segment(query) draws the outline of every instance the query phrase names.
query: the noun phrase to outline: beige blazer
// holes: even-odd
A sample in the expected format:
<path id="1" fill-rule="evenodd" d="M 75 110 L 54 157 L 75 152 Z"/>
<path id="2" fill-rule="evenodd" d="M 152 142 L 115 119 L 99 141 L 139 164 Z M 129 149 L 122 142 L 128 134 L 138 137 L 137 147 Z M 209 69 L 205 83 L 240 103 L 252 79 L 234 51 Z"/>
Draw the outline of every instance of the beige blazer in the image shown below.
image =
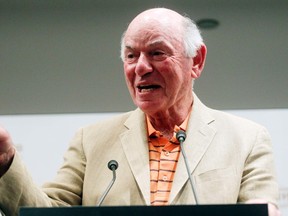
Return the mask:
<path id="1" fill-rule="evenodd" d="M 150 184 L 149 161 L 145 115 L 140 109 L 136 110 L 84 128 L 78 131 L 71 143 L 69 148 L 64 157 L 64 162 L 55 179 L 41 188 L 36 187 L 17 154 L 10 169 L 0 180 L 0 207 L 9 215 L 17 215 L 19 206 L 38 206 L 79 205 L 92 206 L 96 204 L 108 185 L 112 177 L 112 173 L 107 167 L 107 162 L 113 159 L 118 161 L 117 178 L 115 183 L 102 205 L 150 205 Z M 243 202 L 253 198 L 261 198 L 273 203 L 277 203 L 278 189 L 275 177 L 271 143 L 269 136 L 265 128 L 250 121 L 208 108 L 194 95 L 195 99 L 187 130 L 187 138 L 184 145 L 195 184 L 200 204 L 227 203 Z M 182 156 L 180 156 L 170 197 L 170 204 L 194 204 L 195 202 Z"/>

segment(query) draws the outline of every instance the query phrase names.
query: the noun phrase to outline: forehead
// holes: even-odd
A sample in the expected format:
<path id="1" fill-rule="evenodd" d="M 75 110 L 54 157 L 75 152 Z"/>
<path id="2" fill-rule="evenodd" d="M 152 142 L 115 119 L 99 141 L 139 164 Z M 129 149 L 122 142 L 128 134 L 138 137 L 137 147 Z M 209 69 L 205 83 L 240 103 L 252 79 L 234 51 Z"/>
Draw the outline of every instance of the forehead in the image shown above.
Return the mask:
<path id="1" fill-rule="evenodd" d="M 153 47 L 164 46 L 168 47 L 172 49 L 173 47 L 178 48 L 181 46 L 182 36 L 178 30 L 178 32 L 170 26 L 166 26 L 160 25 L 157 23 L 149 22 L 151 23 L 147 23 L 140 25 L 141 24 L 129 26 L 127 30 L 125 35 L 124 40 L 125 47 L 148 47 L 146 48 Z"/>

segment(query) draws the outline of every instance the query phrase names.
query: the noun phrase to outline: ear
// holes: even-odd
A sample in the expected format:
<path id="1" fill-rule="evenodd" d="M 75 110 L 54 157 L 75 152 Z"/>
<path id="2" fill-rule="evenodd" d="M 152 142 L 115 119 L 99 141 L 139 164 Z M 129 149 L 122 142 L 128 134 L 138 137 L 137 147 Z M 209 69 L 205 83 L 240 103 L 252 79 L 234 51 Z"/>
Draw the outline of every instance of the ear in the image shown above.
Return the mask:
<path id="1" fill-rule="evenodd" d="M 206 58 L 207 50 L 206 46 L 203 43 L 199 49 L 198 49 L 195 57 L 193 57 L 192 75 L 192 77 L 195 79 L 199 78 L 204 67 Z"/>

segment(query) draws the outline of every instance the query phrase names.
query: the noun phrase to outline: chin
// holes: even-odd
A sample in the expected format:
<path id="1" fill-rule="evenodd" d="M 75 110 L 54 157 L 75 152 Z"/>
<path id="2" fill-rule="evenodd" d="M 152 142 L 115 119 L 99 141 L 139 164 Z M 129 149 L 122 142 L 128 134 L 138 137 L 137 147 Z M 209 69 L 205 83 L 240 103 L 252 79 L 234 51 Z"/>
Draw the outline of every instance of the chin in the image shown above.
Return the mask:
<path id="1" fill-rule="evenodd" d="M 159 101 L 157 102 L 138 102 L 137 101 L 136 106 L 140 108 L 144 113 L 149 114 L 155 113 L 159 111 L 160 107 L 160 105 Z"/>

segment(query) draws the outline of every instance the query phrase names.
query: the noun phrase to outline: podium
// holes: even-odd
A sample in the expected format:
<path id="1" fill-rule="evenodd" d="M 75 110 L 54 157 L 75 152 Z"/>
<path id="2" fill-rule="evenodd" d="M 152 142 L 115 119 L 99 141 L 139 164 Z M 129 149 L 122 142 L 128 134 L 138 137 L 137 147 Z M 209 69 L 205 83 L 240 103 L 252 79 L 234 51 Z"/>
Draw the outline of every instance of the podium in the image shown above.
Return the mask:
<path id="1" fill-rule="evenodd" d="M 90 207 L 79 206 L 69 207 L 38 208 L 32 208 L 26 207 L 20 208 L 20 216 L 86 216 L 110 216 L 114 215 L 121 216 L 123 215 L 128 216 L 157 216 L 161 215 L 170 216 L 234 216 L 268 216 L 268 204 L 229 204 L 227 205 L 187 205 L 153 206 L 112 206 Z"/>

